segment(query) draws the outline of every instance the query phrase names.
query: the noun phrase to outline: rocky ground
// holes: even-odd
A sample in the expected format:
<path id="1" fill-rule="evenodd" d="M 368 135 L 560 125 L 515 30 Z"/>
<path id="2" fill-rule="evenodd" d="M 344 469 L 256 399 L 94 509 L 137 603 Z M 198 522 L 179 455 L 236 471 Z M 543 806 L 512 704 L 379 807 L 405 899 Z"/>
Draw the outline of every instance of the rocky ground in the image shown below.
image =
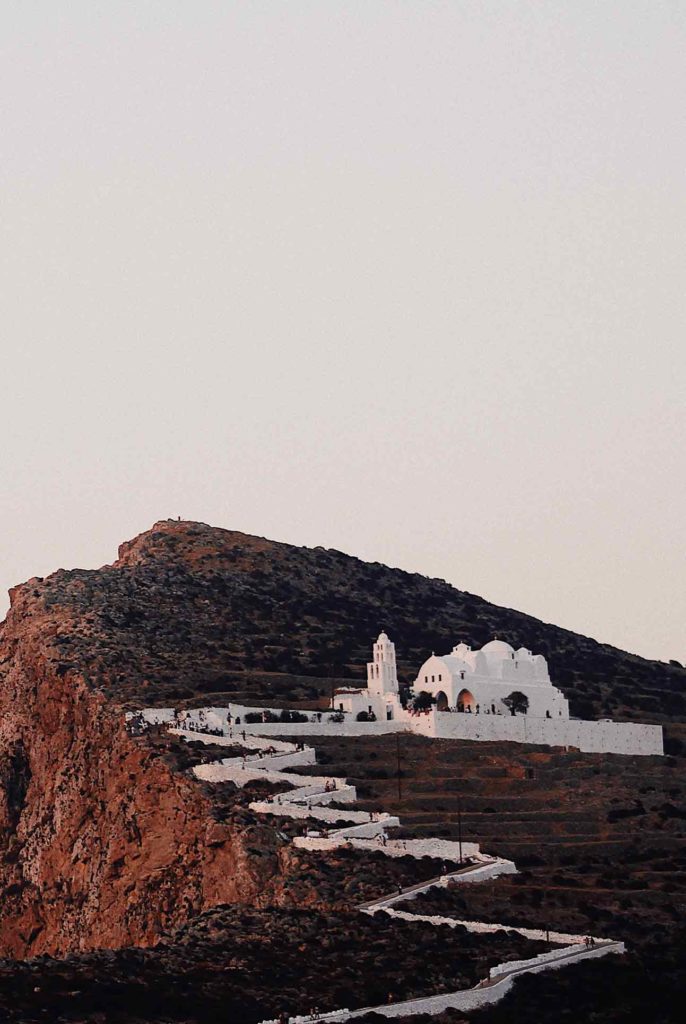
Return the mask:
<path id="1" fill-rule="evenodd" d="M 346 1007 L 353 1008 L 474 985 L 496 962 L 535 955 L 547 946 L 507 932 L 478 937 L 462 929 L 434 928 L 420 922 L 400 922 L 382 913 L 373 919 L 358 913 L 328 913 L 300 910 L 261 911 L 242 907 L 221 907 L 200 916 L 152 950 L 129 949 L 75 956 L 57 961 L 45 958 L 20 964 L 0 963 L 0 1020 L 23 1022 L 135 1024 L 152 1021 L 191 1024 L 254 1024 L 283 1010 Z"/>

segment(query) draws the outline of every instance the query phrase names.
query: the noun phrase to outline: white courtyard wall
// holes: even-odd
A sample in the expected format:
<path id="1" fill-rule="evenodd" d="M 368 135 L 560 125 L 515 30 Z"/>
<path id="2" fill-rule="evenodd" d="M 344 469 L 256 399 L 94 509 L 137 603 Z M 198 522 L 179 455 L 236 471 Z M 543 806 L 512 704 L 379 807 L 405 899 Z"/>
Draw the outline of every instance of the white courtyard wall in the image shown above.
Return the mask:
<path id="1" fill-rule="evenodd" d="M 241 717 L 241 724 L 233 727 L 234 738 L 238 738 L 243 730 L 248 735 L 311 737 L 318 736 L 376 736 L 401 731 L 410 731 L 430 737 L 453 739 L 507 741 L 552 746 L 575 747 L 585 752 L 636 755 L 660 755 L 664 753 L 662 727 L 657 725 L 571 719 L 539 718 L 532 715 L 492 715 L 442 712 L 404 716 L 392 721 L 358 722 L 346 717 L 342 723 L 329 722 L 329 713 L 322 713 L 322 722 L 284 723 L 280 722 L 243 724 L 245 712 L 257 709 L 231 704 L 231 712 L 235 721 L 236 713 Z M 148 723 L 171 723 L 174 719 L 173 708 L 147 709 L 142 715 Z M 191 713 L 192 720 L 201 723 L 208 720 L 226 722 L 227 708 L 206 708 L 204 720 L 197 711 Z"/>
<path id="2" fill-rule="evenodd" d="M 553 746 L 572 746 L 586 752 L 615 753 L 638 755 L 663 755 L 662 727 L 658 726 L 629 723 L 599 722 L 572 719 L 566 720 L 534 718 L 528 715 L 506 716 L 480 715 L 461 713 L 438 713 L 432 717 L 433 731 L 429 734 L 439 738 L 447 738 L 477 740 L 501 740 Z"/>

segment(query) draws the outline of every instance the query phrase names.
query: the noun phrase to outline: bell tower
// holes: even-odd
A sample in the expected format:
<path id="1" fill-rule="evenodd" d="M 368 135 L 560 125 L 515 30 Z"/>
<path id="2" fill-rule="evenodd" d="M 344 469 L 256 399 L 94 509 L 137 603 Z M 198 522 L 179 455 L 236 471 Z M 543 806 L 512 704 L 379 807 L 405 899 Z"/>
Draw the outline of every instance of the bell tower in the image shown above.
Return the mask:
<path id="1" fill-rule="evenodd" d="M 370 692 L 380 695 L 392 693 L 398 695 L 398 684 L 396 666 L 395 647 L 385 632 L 381 632 L 373 647 L 373 661 L 367 664 L 367 686 Z"/>

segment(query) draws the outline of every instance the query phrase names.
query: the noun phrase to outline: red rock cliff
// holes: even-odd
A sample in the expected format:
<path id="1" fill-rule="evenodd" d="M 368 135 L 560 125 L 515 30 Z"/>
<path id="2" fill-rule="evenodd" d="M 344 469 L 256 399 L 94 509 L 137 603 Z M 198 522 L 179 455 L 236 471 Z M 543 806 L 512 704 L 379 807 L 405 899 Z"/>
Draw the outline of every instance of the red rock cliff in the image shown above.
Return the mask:
<path id="1" fill-rule="evenodd" d="M 63 654 L 70 637 L 83 630 L 83 615 L 49 601 L 49 581 L 33 580 L 11 592 L 12 607 L 0 636 L 0 893 L 3 909 L 0 921 L 0 955 L 13 957 L 134 944 L 151 945 L 166 929 L 215 904 L 255 898 L 275 864 L 268 831 L 253 827 L 252 833 L 212 820 L 207 800 L 191 780 L 175 772 L 141 740 L 132 739 L 125 730 L 123 710 L 107 700 Z M 262 843 L 265 856 L 255 857 L 246 849 L 249 841 L 252 848 Z"/>

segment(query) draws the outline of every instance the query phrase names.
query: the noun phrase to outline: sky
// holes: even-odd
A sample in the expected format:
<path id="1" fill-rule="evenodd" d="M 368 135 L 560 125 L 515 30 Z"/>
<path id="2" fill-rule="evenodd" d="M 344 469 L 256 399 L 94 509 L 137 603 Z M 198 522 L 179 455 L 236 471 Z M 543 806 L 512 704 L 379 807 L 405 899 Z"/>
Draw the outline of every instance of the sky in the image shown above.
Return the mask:
<path id="1" fill-rule="evenodd" d="M 686 7 L 681 0 L 538 2 L 503 0 L 146 0 L 5 0 L 0 10 L 0 281 L 3 331 L 0 340 L 0 592 L 34 575 L 112 562 L 118 544 L 163 518 L 180 516 L 297 544 L 322 545 L 424 574 L 647 657 L 686 660 L 685 316 L 686 312 Z"/>

